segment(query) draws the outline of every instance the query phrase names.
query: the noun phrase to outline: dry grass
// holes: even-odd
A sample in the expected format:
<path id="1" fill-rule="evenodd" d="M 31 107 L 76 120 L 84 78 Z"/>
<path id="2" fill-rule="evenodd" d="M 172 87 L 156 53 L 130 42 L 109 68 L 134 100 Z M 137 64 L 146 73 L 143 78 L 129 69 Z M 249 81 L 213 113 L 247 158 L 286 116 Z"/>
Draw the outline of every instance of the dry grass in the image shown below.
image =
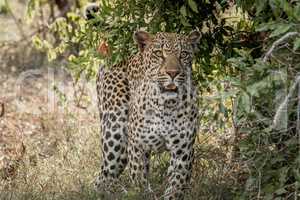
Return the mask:
<path id="1" fill-rule="evenodd" d="M 100 166 L 100 144 L 97 113 L 96 109 L 83 109 L 76 106 L 71 96 L 62 102 L 56 93 L 55 102 L 52 110 L 47 109 L 49 99 L 48 94 L 49 85 L 53 84 L 47 78 L 47 71 L 40 76 L 26 78 L 22 93 L 22 105 L 26 105 L 26 109 L 22 111 L 18 110 L 19 95 L 12 95 L 14 91 L 11 87 L 16 80 L 16 76 L 12 76 L 6 79 L 5 87 L 1 92 L 1 99 L 5 106 L 4 116 L 0 118 L 1 142 L 1 158 L 3 162 L 1 168 L 2 177 L 0 187 L 0 199 L 24 200 L 39 199 L 129 199 L 133 200 L 144 199 L 160 199 L 166 184 L 164 175 L 168 166 L 166 154 L 153 157 L 152 173 L 150 177 L 154 193 L 144 193 L 135 188 L 131 188 L 126 171 L 122 178 L 122 183 L 128 188 L 128 193 L 115 196 L 106 197 L 93 191 L 91 184 Z M 196 159 L 194 167 L 194 173 L 188 199 L 232 199 L 231 194 L 235 180 L 232 165 L 228 162 L 229 149 L 220 146 L 218 140 L 213 136 L 203 135 L 198 137 L 196 148 Z M 66 77 L 57 77 L 54 81 L 58 85 L 64 85 L 65 92 L 75 89 L 70 88 Z M 7 174 L 8 169 L 12 170 L 13 174 Z M 4 94 L 10 94 L 8 99 Z M 13 165 L 13 169 L 8 168 Z"/>
<path id="2" fill-rule="evenodd" d="M 43 199 L 50 194 L 57 199 L 61 199 L 61 195 L 67 193 L 72 196 L 83 190 L 90 187 L 90 183 L 99 164 L 99 152 L 97 119 L 95 113 L 90 113 L 86 110 L 82 110 L 70 105 L 61 106 L 59 101 L 55 102 L 53 110 L 47 110 L 47 106 L 49 102 L 47 90 L 49 83 L 45 76 L 32 80 L 25 80 L 34 84 L 30 85 L 26 84 L 21 93 L 22 100 L 18 99 L 20 95 L 15 93 L 13 88 L 16 77 L 12 76 L 7 79 L 0 96 L 5 106 L 5 112 L 3 116 L 0 120 L 1 142 L 0 156 L 2 163 L 1 167 L 2 177 L 0 188 L 2 192 L 0 199 L 6 198 L 13 199 L 32 199 L 36 197 Z M 13 174 L 7 174 L 9 166 L 13 166 Z M 27 108 L 22 110 L 18 107 L 20 103 Z M 24 152 L 20 152 L 20 146 L 24 148 Z M 39 83 L 41 87 L 36 87 Z"/>

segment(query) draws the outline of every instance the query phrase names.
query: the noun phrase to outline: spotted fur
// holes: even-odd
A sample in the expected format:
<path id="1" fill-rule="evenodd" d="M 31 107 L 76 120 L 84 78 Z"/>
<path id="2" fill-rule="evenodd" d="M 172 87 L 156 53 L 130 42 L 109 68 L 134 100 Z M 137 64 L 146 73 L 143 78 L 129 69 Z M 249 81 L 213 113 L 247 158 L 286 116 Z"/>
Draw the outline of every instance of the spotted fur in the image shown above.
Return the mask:
<path id="1" fill-rule="evenodd" d="M 133 184 L 148 188 L 148 178 L 151 152 L 156 153 L 166 151 L 170 153 L 170 162 L 167 174 L 168 178 L 167 185 L 164 196 L 165 200 L 183 199 L 185 191 L 188 187 L 191 176 L 193 157 L 193 146 L 197 129 L 198 110 L 196 105 L 197 91 L 192 79 L 192 61 L 196 46 L 201 36 L 198 31 L 194 31 L 187 35 L 171 33 L 159 33 L 152 35 L 143 31 L 134 32 L 134 39 L 138 45 L 140 51 L 135 55 L 117 65 L 113 66 L 108 69 L 100 67 L 97 78 L 97 92 L 100 117 L 102 153 L 103 160 L 99 174 L 95 181 L 95 188 L 99 191 L 109 191 L 115 186 L 120 175 L 127 165 Z"/>

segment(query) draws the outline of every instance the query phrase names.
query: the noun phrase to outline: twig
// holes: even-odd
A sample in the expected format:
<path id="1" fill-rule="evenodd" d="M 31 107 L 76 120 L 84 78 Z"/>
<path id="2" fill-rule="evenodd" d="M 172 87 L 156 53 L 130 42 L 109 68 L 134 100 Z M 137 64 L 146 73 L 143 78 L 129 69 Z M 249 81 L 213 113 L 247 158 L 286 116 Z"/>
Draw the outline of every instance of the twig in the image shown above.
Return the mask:
<path id="1" fill-rule="evenodd" d="M 300 74 L 298 77 L 297 75 L 295 82 L 290 89 L 288 94 L 285 98 L 283 102 L 282 102 L 277 110 L 273 120 L 273 128 L 277 128 L 279 123 L 281 122 L 281 118 L 284 113 L 285 109 L 286 111 L 286 106 L 288 105 L 290 97 L 291 98 L 293 94 L 293 93 L 295 90 L 300 81 Z"/>
<path id="2" fill-rule="evenodd" d="M 295 54 L 300 55 L 300 53 L 295 51 L 291 48 L 288 46 L 286 48 L 291 51 L 291 52 Z"/>
<path id="3" fill-rule="evenodd" d="M 297 124 L 296 129 L 297 135 L 299 135 L 300 127 L 300 84 L 297 84 L 298 88 L 297 99 L 297 108 L 298 106 L 297 113 Z"/>
<path id="4" fill-rule="evenodd" d="M 0 105 L 1 109 L 0 114 L 0 118 L 4 116 L 5 112 L 4 102 L 3 104 L 1 101 Z"/>
<path id="5" fill-rule="evenodd" d="M 26 36 L 22 27 L 22 24 L 21 24 L 19 19 L 17 19 L 13 12 L 12 11 L 12 10 L 7 0 L 5 2 L 5 4 L 8 8 L 9 13 L 13 19 L 23 39 L 24 38 L 26 41 Z"/>
<path id="6" fill-rule="evenodd" d="M 274 51 L 276 47 L 289 38 L 297 35 L 300 36 L 300 33 L 298 32 L 289 32 L 287 33 L 283 36 L 274 42 L 269 50 L 268 50 L 263 59 L 263 62 L 266 62 L 272 54 L 273 50 Z"/>

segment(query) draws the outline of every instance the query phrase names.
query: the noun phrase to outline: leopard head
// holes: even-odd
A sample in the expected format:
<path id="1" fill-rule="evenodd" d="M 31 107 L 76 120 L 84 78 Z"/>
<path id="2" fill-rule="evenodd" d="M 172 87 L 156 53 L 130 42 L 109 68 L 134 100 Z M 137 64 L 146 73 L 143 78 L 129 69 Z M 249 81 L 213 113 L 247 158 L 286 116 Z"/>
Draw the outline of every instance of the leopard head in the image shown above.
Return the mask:
<path id="1" fill-rule="evenodd" d="M 172 33 L 159 33 L 152 35 L 143 31 L 139 31 L 134 34 L 134 38 L 139 47 L 142 60 L 142 71 L 144 72 L 144 76 L 157 90 L 160 96 L 161 95 L 168 98 L 177 98 L 181 92 L 191 86 L 191 81 L 192 61 L 199 41 L 201 37 L 200 31 L 193 31 L 187 35 Z"/>

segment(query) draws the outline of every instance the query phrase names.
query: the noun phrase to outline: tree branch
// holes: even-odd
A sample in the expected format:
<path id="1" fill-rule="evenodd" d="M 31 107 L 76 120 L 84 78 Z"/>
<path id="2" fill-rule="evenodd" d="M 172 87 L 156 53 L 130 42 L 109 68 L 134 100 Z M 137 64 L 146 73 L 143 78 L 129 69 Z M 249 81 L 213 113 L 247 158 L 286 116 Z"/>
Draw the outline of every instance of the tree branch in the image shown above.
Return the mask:
<path id="1" fill-rule="evenodd" d="M 4 116 L 5 112 L 5 110 L 4 103 L 0 102 L 0 107 L 1 109 L 0 114 L 0 118 Z"/>
<path id="2" fill-rule="evenodd" d="M 26 39 L 26 36 L 24 30 L 22 26 L 22 24 L 21 20 L 16 17 L 13 12 L 8 1 L 6 0 L 5 3 L 5 4 L 8 8 L 9 13 L 12 18 L 14 21 L 18 29 L 20 34 L 23 39 Z"/>
<path id="3" fill-rule="evenodd" d="M 298 32 L 289 32 L 287 33 L 283 36 L 274 42 L 269 50 L 268 50 L 263 59 L 263 62 L 266 62 L 272 54 L 272 53 L 275 49 L 278 46 L 283 42 L 289 38 L 297 35 L 300 36 L 300 33 Z"/>
<path id="4" fill-rule="evenodd" d="M 288 95 L 285 98 L 278 108 L 276 112 L 274 117 L 273 122 L 272 128 L 277 129 L 277 128 L 280 123 L 282 119 L 283 114 L 287 111 L 286 109 L 290 99 L 291 98 L 293 94 L 296 89 L 297 85 L 299 85 L 300 81 L 300 76 L 297 76 L 295 81 L 293 85 L 290 87 Z"/>

